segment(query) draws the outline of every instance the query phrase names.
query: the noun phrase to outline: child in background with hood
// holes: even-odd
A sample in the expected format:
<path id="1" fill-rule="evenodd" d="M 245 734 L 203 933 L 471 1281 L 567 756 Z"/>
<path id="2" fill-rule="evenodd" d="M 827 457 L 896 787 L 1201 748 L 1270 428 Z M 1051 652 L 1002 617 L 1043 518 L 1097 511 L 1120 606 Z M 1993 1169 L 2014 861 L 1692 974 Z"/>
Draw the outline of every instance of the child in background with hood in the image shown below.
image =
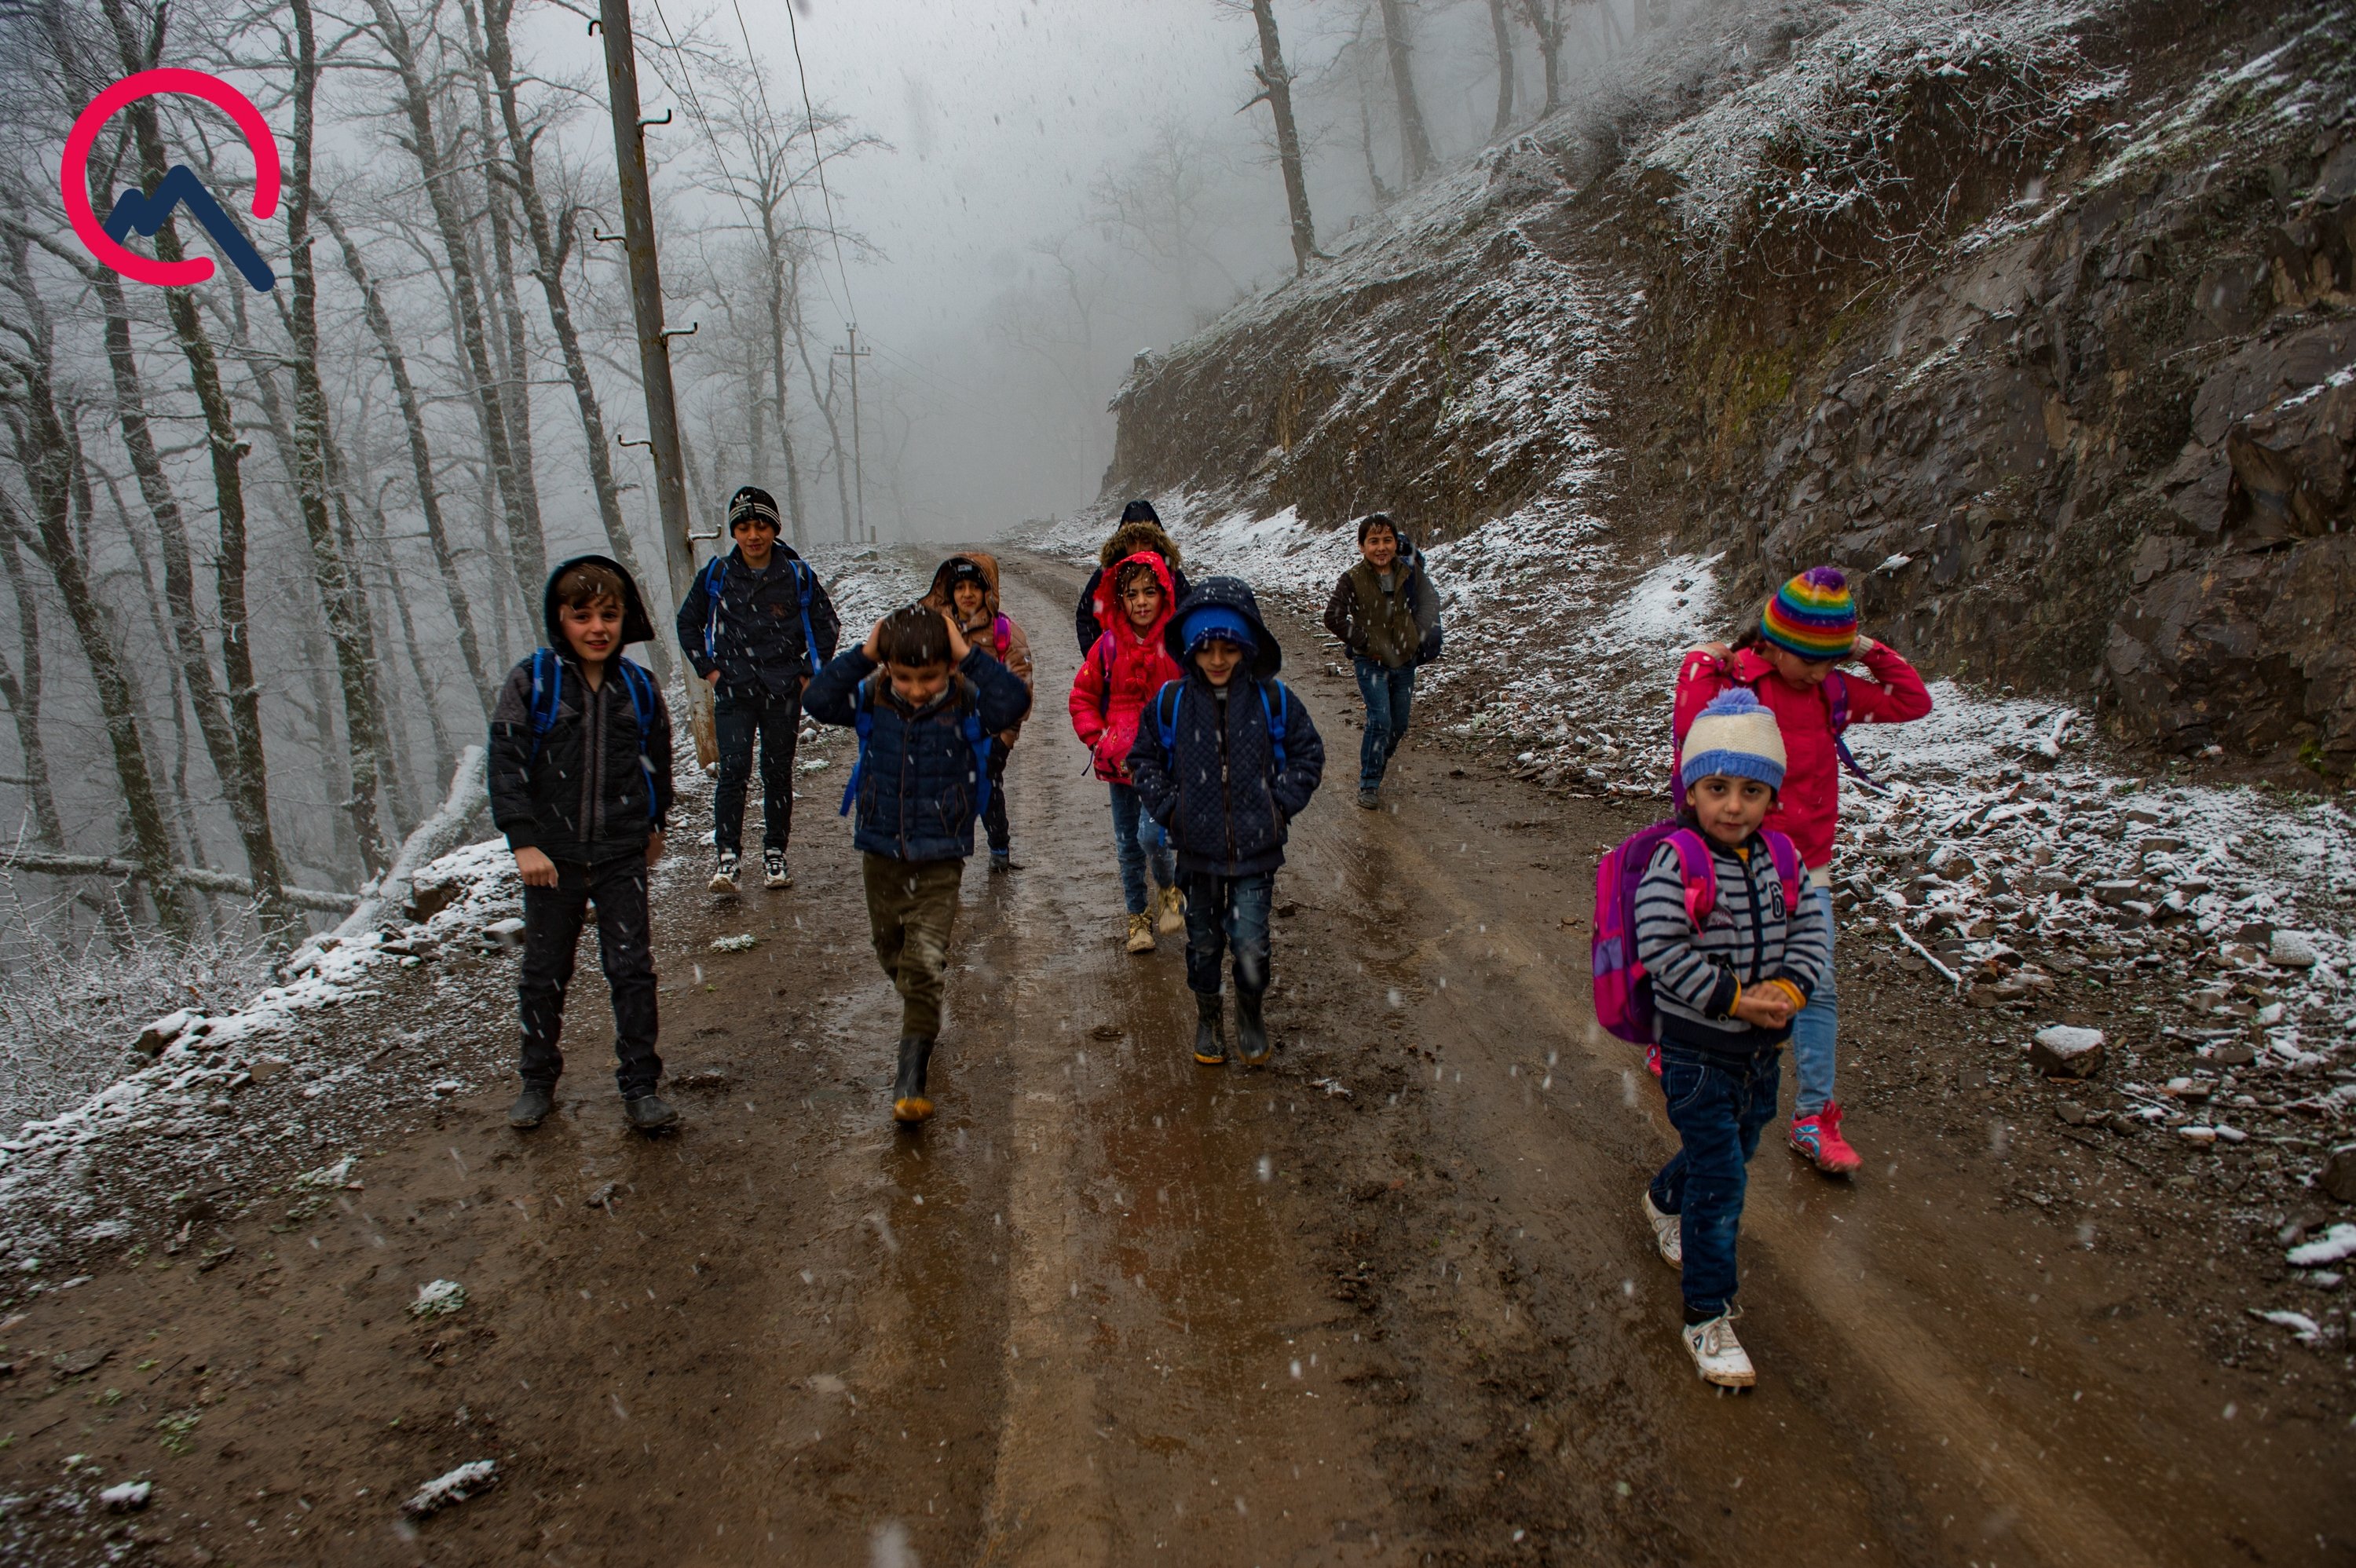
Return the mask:
<path id="1" fill-rule="evenodd" d="M 1172 934 L 1186 927 L 1176 868 L 1160 825 L 1142 811 L 1127 763 L 1144 706 L 1163 684 L 1179 677 L 1179 667 L 1164 646 L 1163 635 L 1173 603 L 1171 569 L 1162 555 L 1144 549 L 1116 563 L 1108 573 L 1119 606 L 1080 663 L 1066 703 L 1076 732 L 1090 750 L 1097 776 L 1108 784 L 1114 831 L 1126 904 L 1126 947 L 1132 955 L 1154 951 L 1156 913 L 1162 932 Z M 1146 874 L 1150 859 L 1156 891 L 1150 896 Z"/>
<path id="2" fill-rule="evenodd" d="M 1166 533 L 1151 501 L 1137 499 L 1127 502 L 1116 530 L 1100 551 L 1099 565 L 1091 574 L 1079 595 L 1075 620 L 1078 649 L 1084 655 L 1092 649 L 1104 630 L 1118 618 L 1117 595 L 1107 576 L 1118 563 L 1143 550 L 1159 555 L 1169 569 L 1173 604 L 1185 597 L 1190 586 L 1181 568 L 1180 549 Z"/>
<path id="3" fill-rule="evenodd" d="M 930 591 L 920 603 L 948 613 L 973 646 L 982 649 L 1023 682 L 1026 691 L 1033 690 L 1033 663 L 1025 633 L 1001 607 L 999 564 L 991 554 L 973 550 L 951 557 L 938 568 Z M 1011 748 L 1020 736 L 1020 722 L 992 738 L 989 764 L 990 799 L 982 817 L 990 851 L 991 871 L 1001 874 L 1017 869 L 1011 855 L 1011 836 L 1003 777 Z"/>
<path id="4" fill-rule="evenodd" d="M 1167 648 L 1185 660 L 1185 675 L 1159 691 L 1140 724 L 1128 763 L 1151 818 L 1170 830 L 1186 888 L 1187 979 L 1199 1003 L 1194 1057 L 1206 1066 L 1226 1061 L 1220 998 L 1223 948 L 1233 955 L 1238 1054 L 1246 1065 L 1263 1065 L 1272 1051 L 1261 1008 L 1270 979 L 1269 923 L 1275 871 L 1282 863 L 1289 824 L 1308 804 L 1323 775 L 1323 742 L 1305 708 L 1276 679 L 1281 651 L 1259 616 L 1252 592 L 1237 578 L 1205 579 L 1184 601 L 1164 632 Z"/>
<path id="5" fill-rule="evenodd" d="M 1788 581 L 1765 603 L 1759 622 L 1733 647 L 1713 643 L 1691 650 L 1681 666 L 1675 700 L 1672 734 L 1682 750 L 1690 726 L 1707 705 L 1731 688 L 1748 688 L 1777 719 L 1789 768 L 1766 826 L 1790 837 L 1807 869 L 1805 898 L 1817 906 L 1828 933 L 1834 924 L 1829 870 L 1837 827 L 1843 727 L 1848 722 L 1905 722 L 1928 715 L 1933 704 L 1922 678 L 1902 656 L 1858 632 L 1857 605 L 1842 571 L 1820 565 Z M 1791 1029 L 1797 1090 L 1788 1141 L 1793 1151 L 1827 1175 L 1852 1175 L 1863 1162 L 1841 1132 L 1842 1109 L 1834 1096 L 1837 1012 L 1830 964 Z M 1839 673 L 1835 667 L 1852 660 L 1865 667 L 1863 676 Z"/>

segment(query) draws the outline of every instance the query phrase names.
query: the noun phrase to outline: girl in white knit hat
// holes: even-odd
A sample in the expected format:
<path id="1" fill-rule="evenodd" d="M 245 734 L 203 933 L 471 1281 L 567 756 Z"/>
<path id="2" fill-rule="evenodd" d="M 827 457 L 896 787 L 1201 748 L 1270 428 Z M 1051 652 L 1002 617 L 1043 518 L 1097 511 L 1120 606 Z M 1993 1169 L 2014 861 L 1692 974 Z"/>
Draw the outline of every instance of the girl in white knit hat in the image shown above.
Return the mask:
<path id="1" fill-rule="evenodd" d="M 1789 839 L 1762 827 L 1784 778 L 1785 754 L 1775 716 L 1747 689 L 1735 688 L 1710 701 L 1686 734 L 1680 773 L 1682 830 L 1661 843 L 1638 885 L 1634 906 L 1636 952 L 1654 990 L 1666 1110 L 1683 1145 L 1654 1179 L 1642 1202 L 1665 1260 L 1681 1268 L 1685 1310 L 1682 1339 L 1706 1381 L 1744 1388 L 1755 1382 L 1755 1370 L 1733 1331 L 1737 1239 L 1749 1160 L 1777 1106 L 1781 1058 L 1794 1017 L 1822 982 L 1830 960 L 1830 926 L 1814 901 L 1801 897 L 1799 856 Z"/>

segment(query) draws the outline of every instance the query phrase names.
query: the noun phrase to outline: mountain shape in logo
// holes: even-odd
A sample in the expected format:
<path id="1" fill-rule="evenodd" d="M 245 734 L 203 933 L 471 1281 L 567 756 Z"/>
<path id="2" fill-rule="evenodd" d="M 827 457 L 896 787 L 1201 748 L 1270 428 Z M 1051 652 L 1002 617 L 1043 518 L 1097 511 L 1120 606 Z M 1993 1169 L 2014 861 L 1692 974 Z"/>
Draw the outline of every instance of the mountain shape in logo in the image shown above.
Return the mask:
<path id="1" fill-rule="evenodd" d="M 102 229 L 108 238 L 119 243 L 134 229 L 143 237 L 152 238 L 169 219 L 175 208 L 185 206 L 254 290 L 264 293 L 275 287 L 275 272 L 256 251 L 196 174 L 185 165 L 170 167 L 152 196 L 134 187 L 125 188 L 113 203 Z"/>

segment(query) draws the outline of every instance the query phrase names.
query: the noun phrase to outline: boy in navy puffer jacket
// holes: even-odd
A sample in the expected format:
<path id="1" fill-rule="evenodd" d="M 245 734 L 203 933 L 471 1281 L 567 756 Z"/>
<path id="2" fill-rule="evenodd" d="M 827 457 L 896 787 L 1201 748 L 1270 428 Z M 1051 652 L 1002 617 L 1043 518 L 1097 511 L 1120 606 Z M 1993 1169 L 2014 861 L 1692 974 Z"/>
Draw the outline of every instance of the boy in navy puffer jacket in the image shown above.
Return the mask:
<path id="1" fill-rule="evenodd" d="M 1164 644 L 1185 673 L 1162 687 L 1141 717 L 1127 765 L 1145 809 L 1171 836 L 1186 898 L 1188 984 L 1199 1002 L 1194 1058 L 1208 1066 L 1226 1061 L 1220 1004 L 1222 948 L 1233 950 L 1238 1054 L 1248 1065 L 1262 1065 L 1272 1051 L 1261 1009 L 1269 977 L 1269 919 L 1275 870 L 1282 864 L 1288 823 L 1306 807 L 1321 780 L 1324 755 L 1321 739 L 1304 707 L 1274 677 L 1281 663 L 1280 648 L 1261 620 L 1251 590 L 1237 578 L 1215 576 L 1194 586 L 1170 620 Z"/>
<path id="2" fill-rule="evenodd" d="M 894 1098 L 894 1116 L 905 1124 L 920 1123 L 933 1113 L 925 1081 L 939 1027 L 943 980 L 964 861 L 972 854 L 974 828 L 988 775 L 982 758 L 991 736 L 1021 724 L 1031 706 L 1028 688 L 986 652 L 971 646 L 953 620 L 937 610 L 911 604 L 877 622 L 863 645 L 829 662 L 803 694 L 806 711 L 820 721 L 861 730 L 861 759 L 843 809 L 857 798 L 854 846 L 861 850 L 873 948 L 904 1002 Z"/>

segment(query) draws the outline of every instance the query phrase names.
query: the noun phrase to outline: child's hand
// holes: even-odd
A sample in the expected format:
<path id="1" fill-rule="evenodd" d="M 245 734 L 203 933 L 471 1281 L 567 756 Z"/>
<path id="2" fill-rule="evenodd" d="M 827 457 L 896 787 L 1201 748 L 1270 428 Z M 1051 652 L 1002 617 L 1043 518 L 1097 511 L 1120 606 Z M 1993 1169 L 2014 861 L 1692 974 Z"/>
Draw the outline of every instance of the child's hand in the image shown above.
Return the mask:
<path id="1" fill-rule="evenodd" d="M 646 862 L 649 868 L 659 863 L 665 852 L 666 841 L 663 832 L 658 828 L 649 834 L 646 854 Z"/>
<path id="2" fill-rule="evenodd" d="M 1733 1016 L 1758 1028 L 1779 1030 L 1786 1025 L 1794 1010 L 1789 997 L 1779 990 L 1762 987 L 1742 991 L 1732 1009 Z"/>
<path id="3" fill-rule="evenodd" d="M 527 887 L 552 888 L 557 885 L 558 876 L 554 862 L 541 850 L 533 847 L 526 847 L 513 851 L 519 873 Z"/>
<path id="4" fill-rule="evenodd" d="M 970 645 L 954 616 L 943 609 L 940 613 L 948 631 L 949 640 L 951 661 L 955 664 L 960 664 L 970 651 Z"/>
<path id="5" fill-rule="evenodd" d="M 1722 664 L 1733 656 L 1733 650 L 1728 644 L 1721 642 L 1712 642 L 1696 645 L 1695 651 L 1708 654 Z"/>
<path id="6" fill-rule="evenodd" d="M 880 635 L 884 622 L 880 617 L 874 624 L 862 645 L 862 653 L 872 662 L 880 662 Z"/>

